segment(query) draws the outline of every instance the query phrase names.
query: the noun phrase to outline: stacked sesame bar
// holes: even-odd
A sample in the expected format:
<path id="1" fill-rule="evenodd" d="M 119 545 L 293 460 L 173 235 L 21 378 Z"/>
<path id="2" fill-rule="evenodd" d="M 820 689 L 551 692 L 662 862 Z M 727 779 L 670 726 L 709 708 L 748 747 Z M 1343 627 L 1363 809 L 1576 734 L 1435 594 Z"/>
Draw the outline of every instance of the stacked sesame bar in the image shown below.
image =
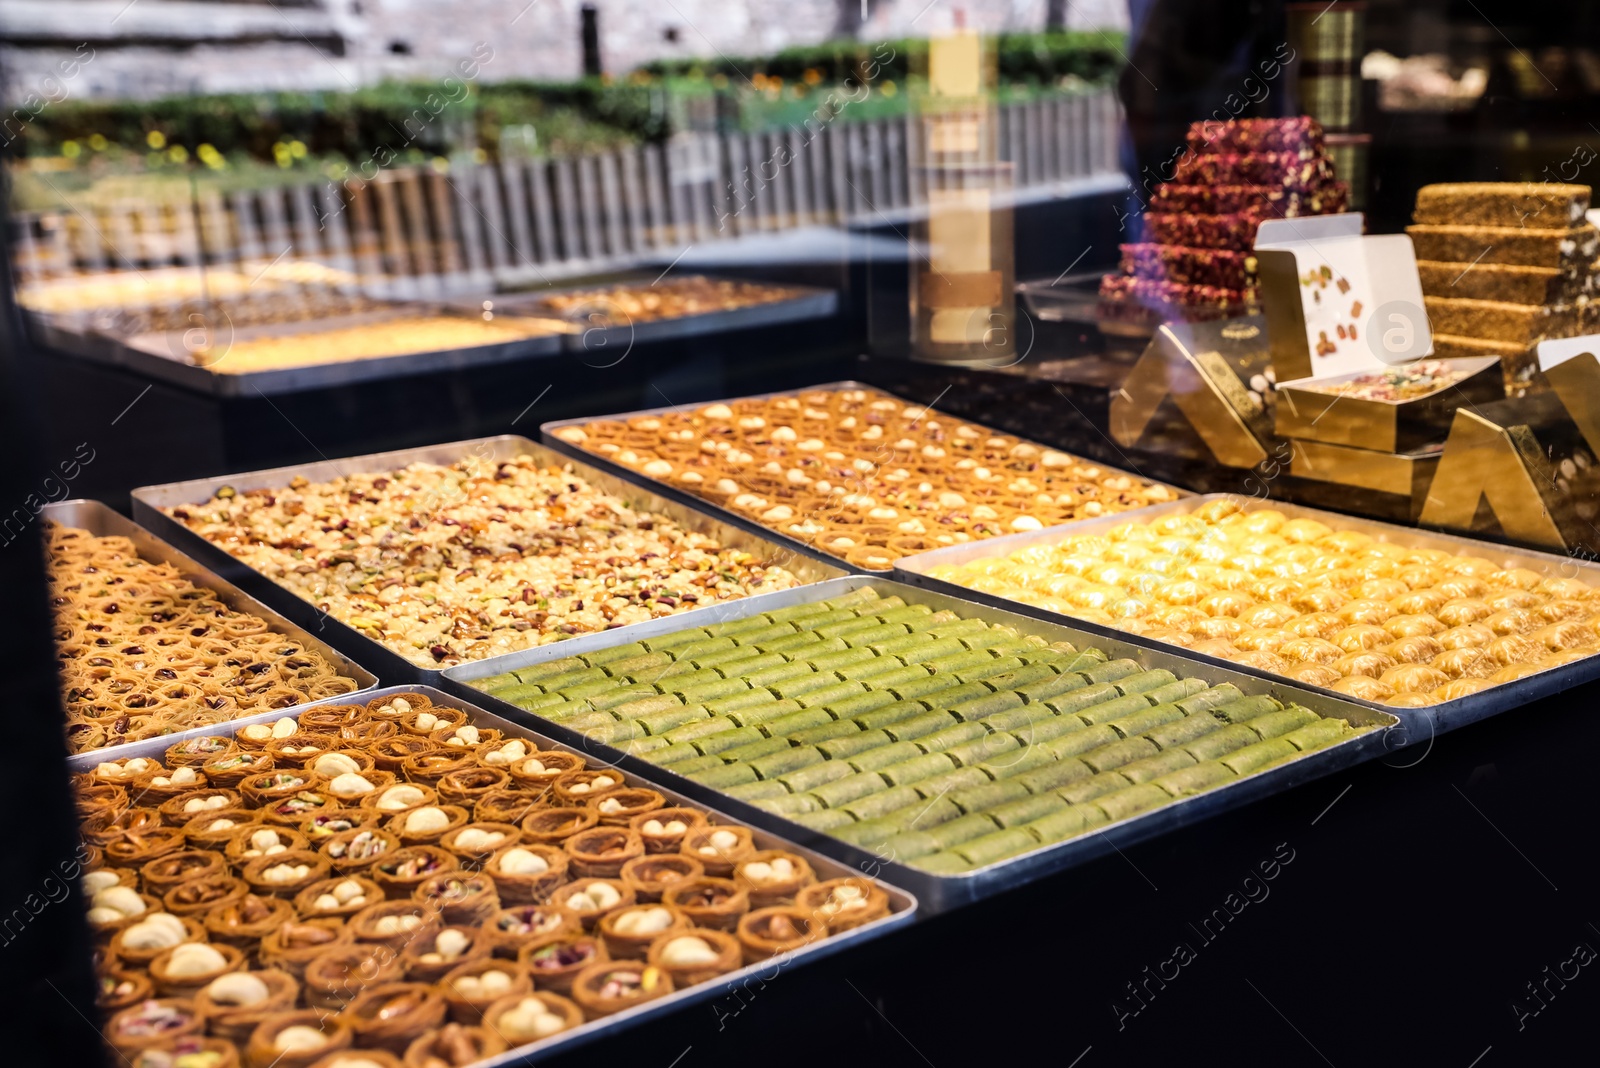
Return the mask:
<path id="1" fill-rule="evenodd" d="M 1338 212 L 1348 207 L 1348 189 L 1336 180 L 1317 120 L 1304 116 L 1286 119 L 1247 119 L 1191 124 L 1186 148 L 1169 181 L 1155 188 L 1146 211 L 1133 221 L 1135 241 L 1121 246 L 1120 272 L 1105 276 L 1100 287 L 1101 306 L 1107 317 L 1148 321 L 1218 318 L 1251 312 L 1256 301 L 1255 261 L 1251 251 L 1258 225 L 1262 220 Z"/>
<path id="2" fill-rule="evenodd" d="M 1585 221 L 1591 193 L 1589 186 L 1554 183 L 1452 183 L 1424 186 L 1418 193 L 1413 225 L 1407 231 L 1414 241 L 1437 357 L 1500 356 L 1509 394 L 1524 394 L 1534 381 L 1536 345 L 1543 339 L 1583 335 L 1600 327 L 1600 306 L 1593 301 L 1600 289 L 1600 231 Z"/>

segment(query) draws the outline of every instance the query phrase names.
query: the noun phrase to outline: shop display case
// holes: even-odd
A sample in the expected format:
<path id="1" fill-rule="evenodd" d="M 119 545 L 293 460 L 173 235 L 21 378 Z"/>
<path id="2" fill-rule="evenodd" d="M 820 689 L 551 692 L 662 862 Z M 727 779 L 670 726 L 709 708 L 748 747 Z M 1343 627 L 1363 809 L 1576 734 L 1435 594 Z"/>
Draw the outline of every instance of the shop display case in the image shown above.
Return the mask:
<path id="1" fill-rule="evenodd" d="M 151 1068 L 460 1068 L 658 1057 L 660 1064 L 982 1063 L 1000 1032 L 1065 1064 L 1189 1062 L 1224 1032 L 1277 1063 L 1571 1062 L 1589 1035 L 1535 968 L 1590 936 L 1572 905 L 1600 889 L 1567 838 L 1590 817 L 1600 643 L 1600 164 L 1600 7 L 1430 0 L 839 4 L 468 4 L 463 7 L 173 11 L 137 4 L 91 32 L 59 12 L 0 19 L 7 208 L 0 274 L 0 430 L 8 444 L 0 548 L 11 606 L 8 901 L 0 933 L 44 1060 Z M 1349 991 L 1405 988 L 1409 1010 L 1383 1023 Z M 969 973 L 992 987 L 989 1018 L 971 1004 Z"/>

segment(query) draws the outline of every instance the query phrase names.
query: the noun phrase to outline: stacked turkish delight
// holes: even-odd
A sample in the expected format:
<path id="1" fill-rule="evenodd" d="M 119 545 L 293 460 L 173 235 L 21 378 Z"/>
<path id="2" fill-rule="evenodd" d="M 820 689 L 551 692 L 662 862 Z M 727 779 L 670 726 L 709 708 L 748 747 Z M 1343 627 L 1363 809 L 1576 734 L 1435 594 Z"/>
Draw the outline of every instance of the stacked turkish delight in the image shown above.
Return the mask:
<path id="1" fill-rule="evenodd" d="M 1257 297 L 1256 264 L 1252 251 L 1257 228 L 1263 220 L 1340 212 L 1348 207 L 1348 188 L 1336 179 L 1317 120 L 1304 116 L 1286 119 L 1247 119 L 1192 124 L 1187 134 L 1187 150 L 1173 169 L 1172 179 L 1155 189 L 1145 212 L 1134 219 L 1136 241 L 1121 246 L 1120 272 L 1104 277 L 1100 290 L 1102 309 L 1111 317 L 1149 321 L 1221 318 L 1253 311 Z"/>

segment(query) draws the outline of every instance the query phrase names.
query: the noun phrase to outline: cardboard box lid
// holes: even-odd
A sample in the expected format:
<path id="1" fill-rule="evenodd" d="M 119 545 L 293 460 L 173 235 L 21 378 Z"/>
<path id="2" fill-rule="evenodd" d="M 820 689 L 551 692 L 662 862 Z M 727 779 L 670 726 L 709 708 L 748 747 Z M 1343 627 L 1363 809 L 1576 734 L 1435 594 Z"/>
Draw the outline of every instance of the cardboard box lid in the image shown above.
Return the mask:
<path id="1" fill-rule="evenodd" d="M 1431 356 L 1433 347 L 1414 250 L 1408 234 L 1364 235 L 1362 213 L 1341 214 L 1266 220 L 1259 225 L 1255 246 L 1262 273 L 1264 305 L 1273 342 L 1274 364 L 1280 384 L 1369 372 Z M 1339 328 L 1355 328 L 1356 338 L 1339 337 Z"/>

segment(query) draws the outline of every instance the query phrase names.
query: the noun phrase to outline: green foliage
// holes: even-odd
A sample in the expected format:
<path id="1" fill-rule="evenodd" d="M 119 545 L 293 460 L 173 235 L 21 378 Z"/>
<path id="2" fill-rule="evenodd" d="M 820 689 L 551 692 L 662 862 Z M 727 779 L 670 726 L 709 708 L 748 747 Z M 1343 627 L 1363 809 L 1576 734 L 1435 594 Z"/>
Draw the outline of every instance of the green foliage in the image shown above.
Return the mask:
<path id="1" fill-rule="evenodd" d="M 855 119 L 903 112 L 908 102 L 902 90 L 916 70 L 925 68 L 926 40 L 879 42 L 843 40 L 751 58 L 658 61 L 619 81 L 462 83 L 385 83 L 351 92 L 281 92 L 174 97 L 150 101 L 66 100 L 43 109 L 23 130 L 18 150 L 28 157 L 66 157 L 77 164 L 128 165 L 156 172 L 198 158 L 215 172 L 251 161 L 288 170 L 339 161 L 355 168 L 386 147 L 397 159 L 418 161 L 465 152 L 497 153 L 503 129 L 532 126 L 543 153 L 571 154 L 664 139 L 692 113 L 747 129 L 803 123 L 839 86 L 859 87 L 874 64 L 870 93 L 852 100 L 841 117 Z M 1000 79 L 1008 95 L 1067 84 L 1105 84 L 1121 66 L 1122 35 L 1110 32 L 1003 35 L 997 42 Z"/>
<path id="2" fill-rule="evenodd" d="M 790 82 L 807 80 L 807 72 L 817 72 L 824 83 L 838 83 L 858 75 L 871 61 L 879 63 L 879 78 L 903 82 L 919 65 L 925 70 L 928 42 L 924 39 L 904 39 L 885 42 L 838 40 L 815 45 L 786 49 L 770 56 L 663 60 L 644 65 L 640 71 L 661 78 L 710 79 L 720 75 L 737 84 L 760 74 Z M 1052 83 L 1069 76 L 1093 84 L 1105 84 L 1114 78 L 1122 63 L 1121 53 L 1126 47 L 1124 33 L 1111 31 L 1074 31 L 1001 35 L 996 42 L 1001 82 Z"/>

